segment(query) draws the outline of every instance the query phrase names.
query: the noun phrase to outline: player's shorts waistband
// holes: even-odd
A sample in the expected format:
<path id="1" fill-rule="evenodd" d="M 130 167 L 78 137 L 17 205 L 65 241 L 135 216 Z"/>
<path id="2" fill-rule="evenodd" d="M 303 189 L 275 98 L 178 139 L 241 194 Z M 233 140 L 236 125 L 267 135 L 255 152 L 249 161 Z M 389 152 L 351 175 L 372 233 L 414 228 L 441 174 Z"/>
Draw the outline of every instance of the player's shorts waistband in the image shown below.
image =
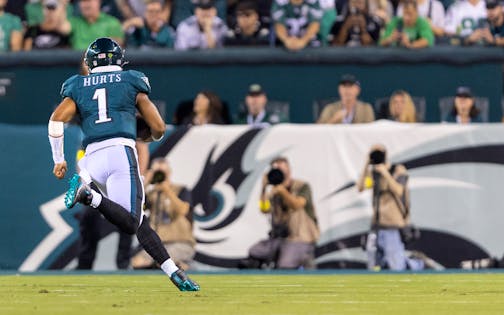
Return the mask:
<path id="1" fill-rule="evenodd" d="M 113 138 L 97 142 L 92 143 L 87 146 L 85 155 L 88 155 L 92 153 L 107 147 L 115 146 L 119 145 L 126 146 L 130 147 L 136 150 L 135 143 L 136 142 L 132 139 L 125 138 L 121 137 L 116 137 L 118 138 Z"/>

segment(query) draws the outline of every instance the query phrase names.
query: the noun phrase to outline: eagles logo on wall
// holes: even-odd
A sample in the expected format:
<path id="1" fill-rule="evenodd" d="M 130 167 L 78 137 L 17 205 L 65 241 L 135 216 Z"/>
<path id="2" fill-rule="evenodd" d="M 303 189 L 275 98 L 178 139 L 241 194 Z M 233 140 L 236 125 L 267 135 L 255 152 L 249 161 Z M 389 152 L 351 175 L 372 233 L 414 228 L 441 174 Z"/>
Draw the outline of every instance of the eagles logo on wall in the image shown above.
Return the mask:
<path id="1" fill-rule="evenodd" d="M 311 185 L 321 233 L 316 252 L 318 268 L 365 268 L 366 255 L 360 246 L 360 237 L 369 230 L 371 212 L 371 191 L 358 193 L 355 184 L 371 146 L 380 143 L 386 145 L 391 162 L 404 164 L 408 168 L 410 178 L 412 222 L 422 230 L 421 239 L 409 245 L 409 250 L 420 250 L 441 266 L 448 268 L 459 268 L 461 261 L 502 255 L 504 249 L 500 241 L 503 235 L 500 225 L 504 218 L 504 213 L 501 209 L 501 183 L 504 176 L 504 127 L 499 125 L 476 126 L 399 124 L 388 122 L 378 122 L 373 124 L 345 126 L 281 125 L 264 129 L 250 129 L 245 126 L 207 126 L 178 129 L 153 153 L 152 157 L 167 156 L 173 170 L 172 181 L 185 186 L 191 191 L 195 222 L 194 232 L 198 241 L 196 259 L 199 268 L 236 267 L 239 260 L 247 256 L 249 247 L 259 240 L 267 237 L 270 228 L 269 217 L 258 210 L 258 202 L 262 177 L 269 169 L 269 161 L 280 154 L 289 157 L 293 177 L 308 181 Z M 69 267 L 76 254 L 76 240 L 70 245 L 53 251 L 52 255 L 59 251 L 48 269 Z M 108 250 L 114 252 L 118 245 L 108 242 Z M 111 258 L 105 269 L 116 269 Z"/>

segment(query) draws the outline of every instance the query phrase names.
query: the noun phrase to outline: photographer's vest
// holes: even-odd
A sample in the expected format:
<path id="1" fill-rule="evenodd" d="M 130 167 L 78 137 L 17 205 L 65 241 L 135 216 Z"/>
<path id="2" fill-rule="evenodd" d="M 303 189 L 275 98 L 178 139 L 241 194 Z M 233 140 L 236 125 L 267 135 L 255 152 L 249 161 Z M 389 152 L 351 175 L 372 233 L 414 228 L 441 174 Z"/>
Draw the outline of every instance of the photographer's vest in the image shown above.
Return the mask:
<path id="1" fill-rule="evenodd" d="M 274 215 L 288 225 L 289 233 L 287 240 L 308 243 L 314 243 L 318 240 L 320 233 L 317 223 L 317 220 L 313 203 L 310 186 L 305 182 L 293 179 L 292 184 L 288 189 L 293 195 L 302 197 L 306 199 L 306 204 L 304 208 L 300 209 L 296 209 L 288 208 L 282 201 L 276 200 L 276 197 L 272 198 L 271 202 L 273 207 Z"/>
<path id="2" fill-rule="evenodd" d="M 147 204 L 151 205 L 149 206 L 150 213 L 149 220 L 152 228 L 159 236 L 163 243 L 184 242 L 188 243 L 193 246 L 196 246 L 196 241 L 193 235 L 192 218 L 192 210 L 190 207 L 188 215 L 181 215 L 177 213 L 173 203 L 170 202 L 169 198 L 162 193 L 152 189 L 152 187 L 148 187 L 146 192 Z M 178 185 L 170 184 L 171 188 L 178 197 L 181 193 L 183 187 Z"/>
<path id="3" fill-rule="evenodd" d="M 374 178 L 375 186 L 373 189 L 373 211 L 372 226 L 378 228 L 401 228 L 407 225 L 409 222 L 410 215 L 409 210 L 409 191 L 407 183 L 408 179 L 407 169 L 404 166 L 399 164 L 400 165 L 393 165 L 390 170 L 392 177 L 401 184 L 404 188 L 403 196 L 398 196 L 391 191 L 388 184 L 380 175 L 378 180 Z"/>

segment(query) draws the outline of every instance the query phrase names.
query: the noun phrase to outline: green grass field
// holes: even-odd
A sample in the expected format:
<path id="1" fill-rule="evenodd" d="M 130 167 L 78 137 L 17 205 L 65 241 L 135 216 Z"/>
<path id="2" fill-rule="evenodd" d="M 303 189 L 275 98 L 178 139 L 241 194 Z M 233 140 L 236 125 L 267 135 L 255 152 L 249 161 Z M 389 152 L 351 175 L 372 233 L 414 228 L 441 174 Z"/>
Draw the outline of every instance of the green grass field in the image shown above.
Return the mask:
<path id="1" fill-rule="evenodd" d="M 286 274 L 211 275 L 197 274 L 192 276 L 202 287 L 201 292 L 178 292 L 166 276 L 153 274 L 111 275 L 0 275 L 0 314 L 50 314 L 87 315 L 110 314 L 217 314 L 221 315 L 272 314 L 381 314 L 394 315 L 431 314 L 435 315 L 446 314 L 454 315 L 469 314 L 504 314 L 504 274 L 476 273 L 470 274 Z"/>

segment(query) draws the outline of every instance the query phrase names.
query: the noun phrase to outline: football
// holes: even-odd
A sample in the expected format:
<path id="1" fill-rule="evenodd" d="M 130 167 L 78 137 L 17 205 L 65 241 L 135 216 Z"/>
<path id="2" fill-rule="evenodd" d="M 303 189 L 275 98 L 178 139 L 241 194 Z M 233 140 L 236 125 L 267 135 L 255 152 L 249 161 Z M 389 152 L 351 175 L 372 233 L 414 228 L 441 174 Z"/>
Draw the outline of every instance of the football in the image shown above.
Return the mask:
<path id="1" fill-rule="evenodd" d="M 137 140 L 148 141 L 152 141 L 151 135 L 152 136 L 150 127 L 149 127 L 144 118 L 138 115 L 137 114 L 136 119 Z"/>

